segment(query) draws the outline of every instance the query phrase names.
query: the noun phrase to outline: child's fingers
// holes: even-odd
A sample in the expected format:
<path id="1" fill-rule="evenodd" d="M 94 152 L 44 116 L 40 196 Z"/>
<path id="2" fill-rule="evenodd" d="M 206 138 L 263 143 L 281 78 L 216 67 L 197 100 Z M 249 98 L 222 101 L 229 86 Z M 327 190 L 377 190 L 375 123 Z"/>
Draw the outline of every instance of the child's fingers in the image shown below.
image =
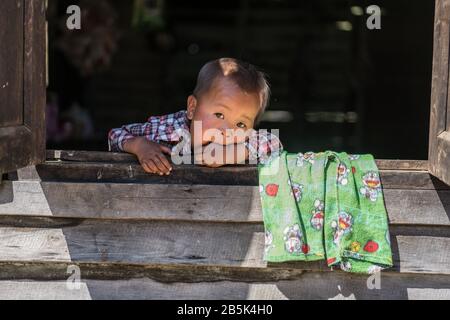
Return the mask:
<path id="1" fill-rule="evenodd" d="M 153 161 L 157 167 L 158 169 L 157 171 L 161 174 L 166 174 L 164 173 L 169 172 L 169 169 L 165 167 L 165 166 L 159 158 L 160 157 L 156 156 L 153 159 Z"/>
<path id="2" fill-rule="evenodd" d="M 144 171 L 146 171 L 148 173 L 154 173 L 154 171 L 151 167 L 147 162 L 142 162 L 141 165 L 143 167 Z"/>
<path id="3" fill-rule="evenodd" d="M 158 167 L 156 165 L 153 161 L 153 160 L 150 159 L 146 161 L 147 165 L 148 165 L 152 172 L 153 173 L 158 173 L 159 171 Z"/>
<path id="4" fill-rule="evenodd" d="M 171 148 L 168 147 L 163 145 L 160 145 L 160 149 L 165 153 L 169 155 L 171 155 L 172 151 Z"/>
<path id="5" fill-rule="evenodd" d="M 159 154 L 161 155 L 158 155 L 159 159 L 163 164 L 167 170 L 165 171 L 168 172 L 172 170 L 172 167 L 168 159 L 163 154 Z"/>

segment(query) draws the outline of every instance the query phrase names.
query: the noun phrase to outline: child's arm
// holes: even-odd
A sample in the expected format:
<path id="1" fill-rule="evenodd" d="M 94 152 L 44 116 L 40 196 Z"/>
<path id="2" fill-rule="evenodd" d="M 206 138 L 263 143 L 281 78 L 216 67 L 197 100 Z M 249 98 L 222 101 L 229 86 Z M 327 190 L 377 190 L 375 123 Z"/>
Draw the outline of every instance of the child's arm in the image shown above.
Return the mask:
<path id="1" fill-rule="evenodd" d="M 164 155 L 164 153 L 171 154 L 171 149 L 156 142 L 152 141 L 155 136 L 156 127 L 150 122 L 144 123 L 136 123 L 123 126 L 119 128 L 110 129 L 108 136 L 109 151 L 122 152 L 127 152 L 136 155 L 141 165 L 145 171 L 149 173 L 168 174 L 172 169 L 170 163 Z"/>
<path id="2" fill-rule="evenodd" d="M 218 167 L 229 164 L 239 164 L 243 163 L 247 160 L 253 161 L 252 163 L 265 163 L 272 157 L 279 155 L 283 151 L 283 147 L 278 137 L 271 133 L 264 131 L 259 132 L 257 131 L 253 131 L 249 140 L 242 143 L 235 144 L 223 145 L 213 143 L 209 145 L 219 150 L 222 148 L 223 159 L 217 159 L 213 157 L 208 158 L 209 152 L 204 153 L 207 147 L 202 148 L 202 152 L 204 152 L 202 162 L 205 165 L 212 167 Z M 199 159 L 199 154 L 196 154 L 196 159 Z"/>
<path id="3" fill-rule="evenodd" d="M 108 134 L 109 151 L 118 152 L 126 152 L 123 147 L 124 142 L 135 137 L 145 136 L 150 141 L 154 140 L 155 133 L 154 133 L 156 129 L 152 123 L 148 122 L 144 123 L 137 123 L 125 125 L 119 128 L 115 128 L 110 130 Z"/>

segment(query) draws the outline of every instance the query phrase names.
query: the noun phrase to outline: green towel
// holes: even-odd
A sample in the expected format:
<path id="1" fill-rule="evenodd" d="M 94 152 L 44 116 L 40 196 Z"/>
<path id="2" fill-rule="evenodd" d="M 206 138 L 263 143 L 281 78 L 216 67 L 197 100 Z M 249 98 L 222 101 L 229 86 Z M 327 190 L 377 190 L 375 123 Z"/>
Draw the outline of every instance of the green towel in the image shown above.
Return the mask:
<path id="1" fill-rule="evenodd" d="M 258 164 L 259 186 L 265 229 L 265 247 L 264 260 L 270 262 L 278 262 L 298 260 L 311 261 L 325 259 L 329 267 L 339 266 L 343 271 L 371 274 L 392 266 L 392 256 L 387 217 L 378 169 L 372 154 L 350 155 L 344 152 L 339 153 L 331 151 L 315 153 L 311 152 L 294 154 L 285 151 L 263 163 Z"/>

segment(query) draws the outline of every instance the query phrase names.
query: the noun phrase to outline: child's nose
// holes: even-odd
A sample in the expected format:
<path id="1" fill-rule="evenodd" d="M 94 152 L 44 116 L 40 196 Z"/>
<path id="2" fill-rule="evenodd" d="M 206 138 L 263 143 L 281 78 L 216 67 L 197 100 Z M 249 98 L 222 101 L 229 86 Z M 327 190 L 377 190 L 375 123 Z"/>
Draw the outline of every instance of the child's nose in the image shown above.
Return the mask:
<path id="1" fill-rule="evenodd" d="M 223 128 L 221 131 L 223 139 L 223 144 L 234 143 L 235 141 L 235 137 L 236 135 L 234 129 L 227 127 L 228 128 Z"/>
<path id="2" fill-rule="evenodd" d="M 221 132 L 222 136 L 227 137 L 225 138 L 233 137 L 234 133 L 233 130 L 228 127 L 225 127 L 225 126 L 221 128 Z"/>

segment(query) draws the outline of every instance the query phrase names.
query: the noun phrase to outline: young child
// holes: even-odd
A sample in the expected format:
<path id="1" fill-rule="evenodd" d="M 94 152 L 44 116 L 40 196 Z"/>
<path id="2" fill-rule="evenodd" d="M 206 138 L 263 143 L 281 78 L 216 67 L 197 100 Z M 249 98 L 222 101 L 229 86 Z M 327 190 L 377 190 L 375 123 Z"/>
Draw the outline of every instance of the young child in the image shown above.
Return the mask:
<path id="1" fill-rule="evenodd" d="M 206 147 L 214 146 L 223 150 L 223 159 L 218 161 L 204 157 L 200 164 L 212 167 L 241 163 L 250 160 L 262 163 L 282 151 L 283 147 L 277 136 L 264 130 L 257 131 L 253 129 L 259 121 L 267 106 L 270 93 L 269 86 L 264 74 L 248 63 L 232 58 L 222 58 L 208 62 L 203 66 L 199 73 L 196 86 L 192 95 L 187 98 L 187 109 L 166 115 L 156 116 L 151 116 L 146 123 L 138 123 L 125 125 L 120 128 L 111 129 L 108 135 L 109 151 L 126 152 L 136 155 L 144 170 L 149 173 L 153 173 L 162 175 L 171 173 L 172 166 L 165 154 L 173 155 L 174 146 L 178 144 L 186 138 L 185 144 L 194 149 L 194 154 L 201 154 Z M 214 128 L 220 135 L 207 135 Z M 236 152 L 239 147 L 244 147 L 245 153 Z M 238 131 L 245 132 L 245 136 L 238 135 Z"/>

